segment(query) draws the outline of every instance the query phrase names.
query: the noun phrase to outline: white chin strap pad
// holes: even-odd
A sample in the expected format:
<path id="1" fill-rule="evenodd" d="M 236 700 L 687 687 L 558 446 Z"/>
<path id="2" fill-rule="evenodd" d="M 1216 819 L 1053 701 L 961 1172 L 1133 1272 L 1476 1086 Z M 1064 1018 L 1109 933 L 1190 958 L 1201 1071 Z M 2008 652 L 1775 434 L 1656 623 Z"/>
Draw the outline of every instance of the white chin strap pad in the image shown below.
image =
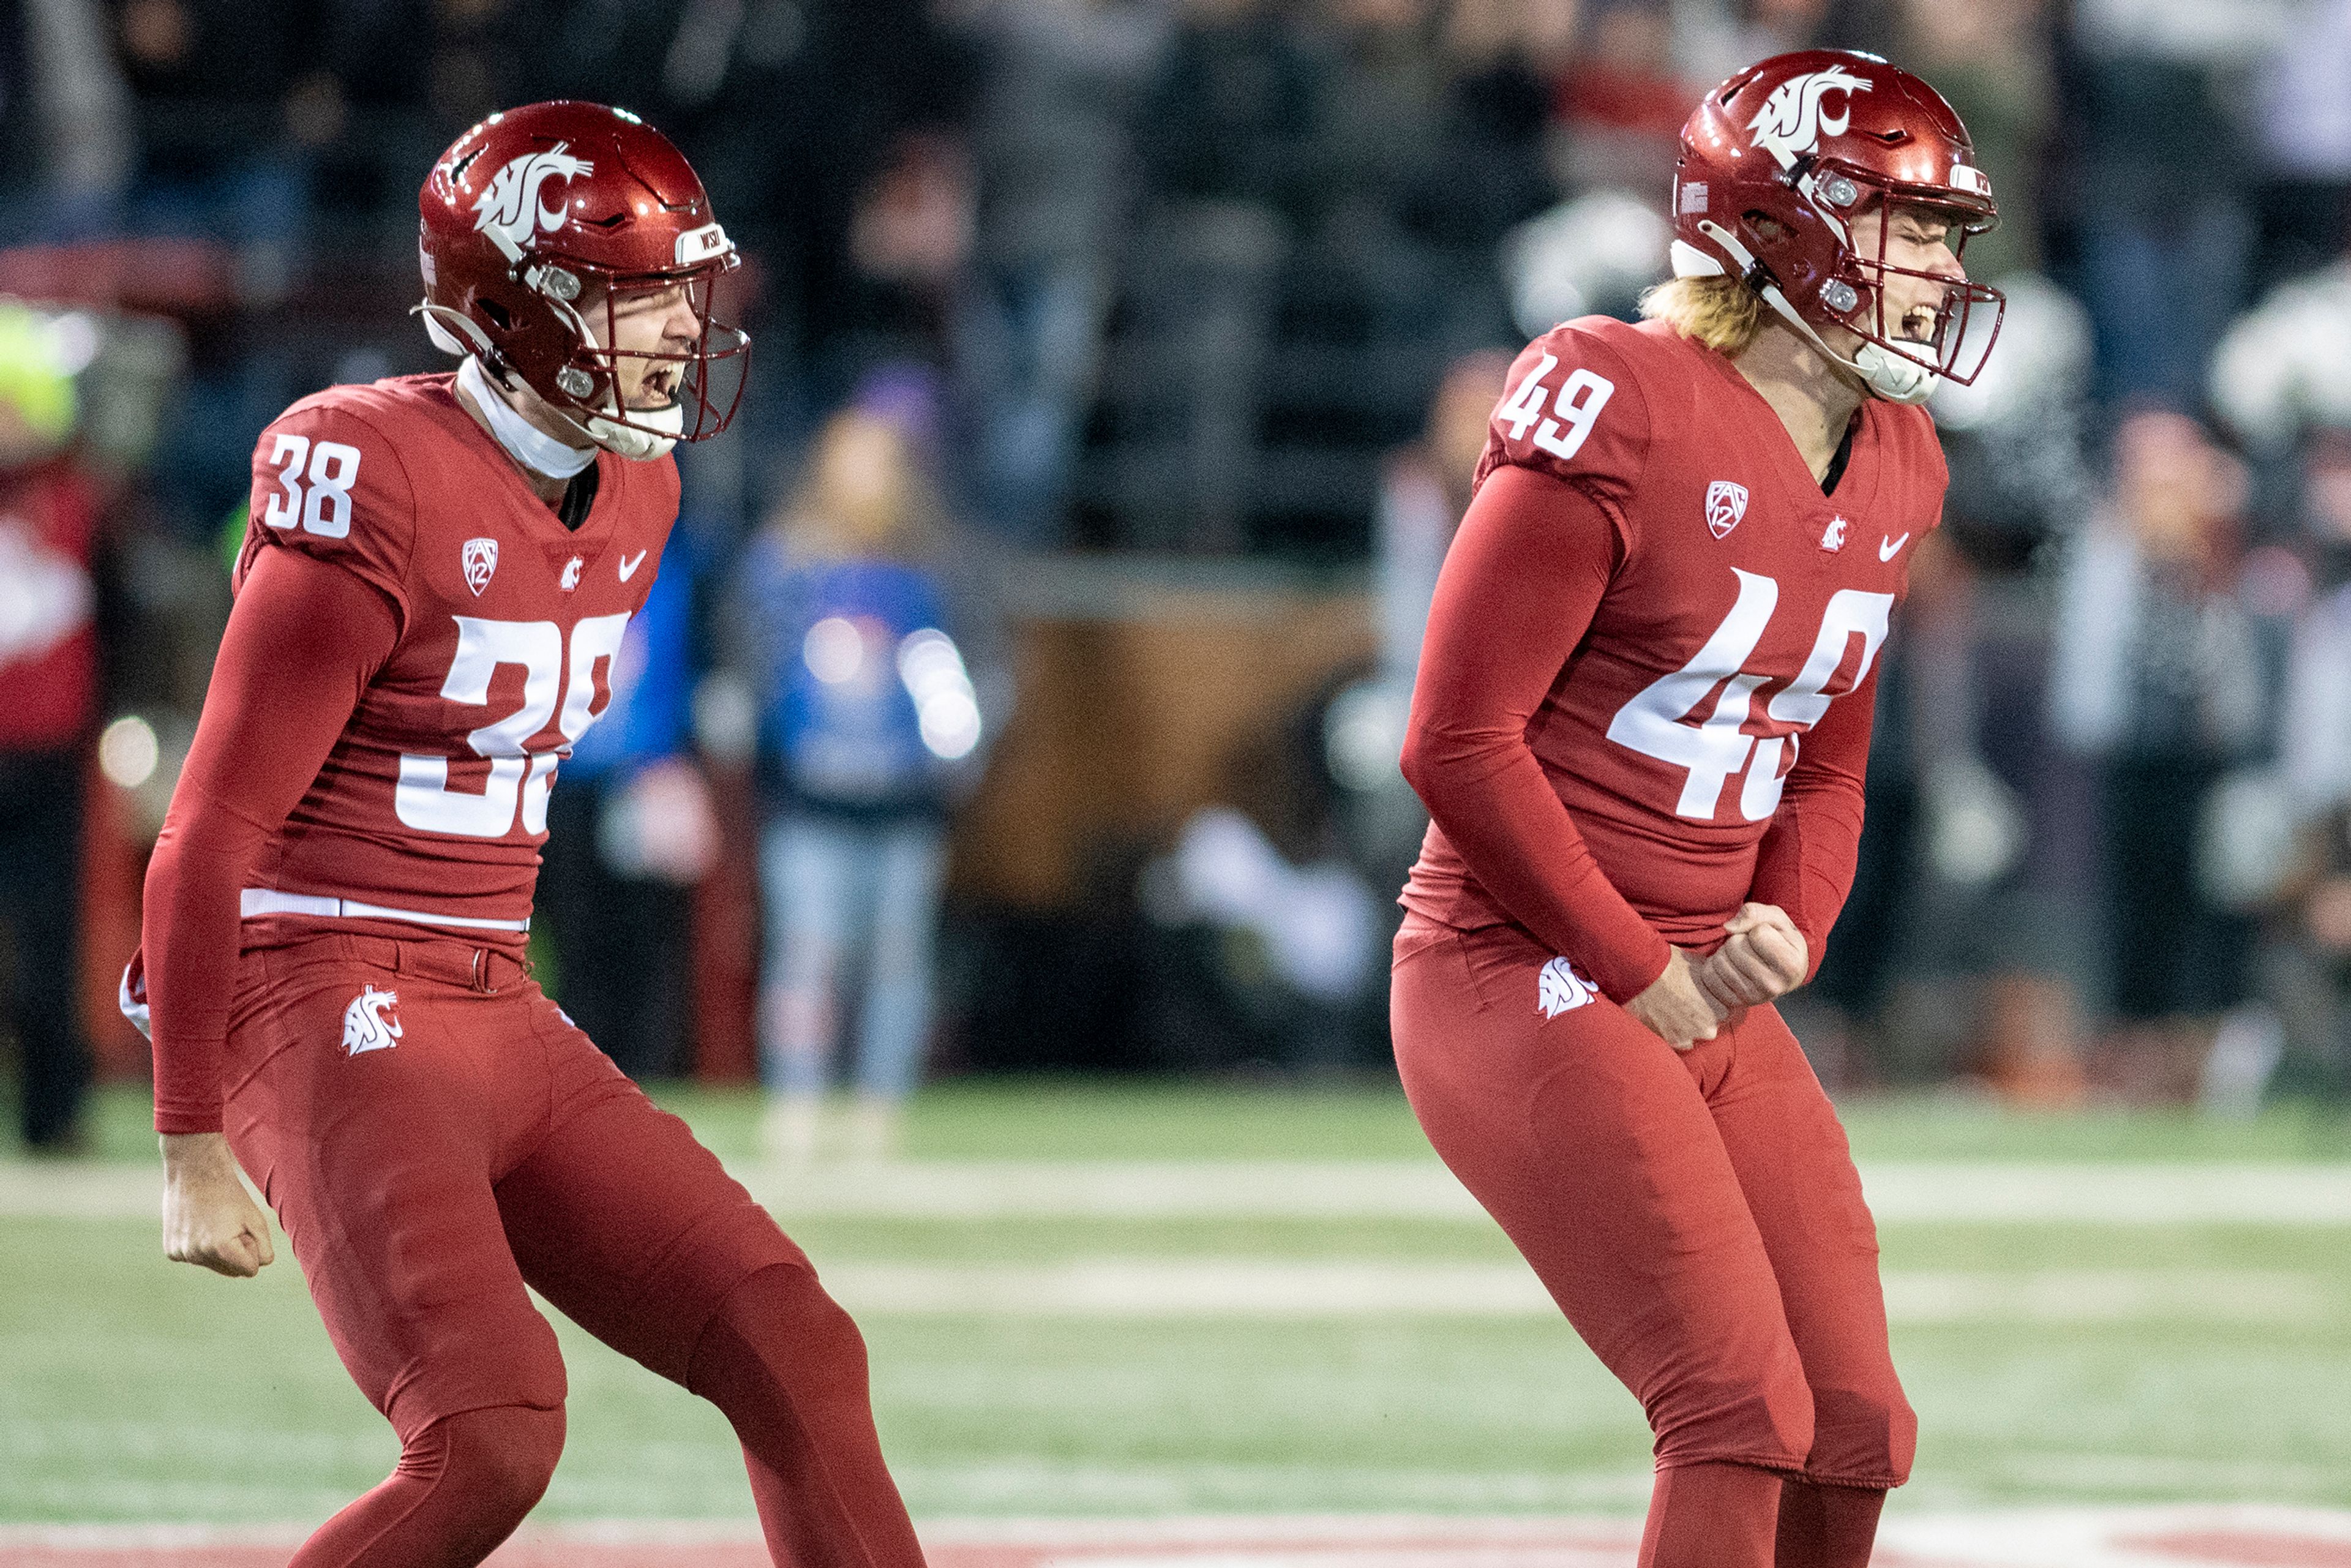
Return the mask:
<path id="1" fill-rule="evenodd" d="M 1761 292 L 1767 304 L 1816 349 L 1859 377 L 1875 397 L 1912 406 L 1928 401 L 1933 391 L 1938 373 L 1931 364 L 1906 351 L 1889 350 L 1876 342 L 1866 342 L 1851 360 L 1836 354 L 1776 286 L 1767 285 Z M 1677 277 L 1728 277 L 1729 269 L 1721 259 L 1678 238 L 1669 246 L 1673 271 Z M 1727 231 L 1709 225 L 1709 235 L 1748 263 L 1752 259 Z"/>
<path id="2" fill-rule="evenodd" d="M 625 458 L 647 462 L 665 455 L 674 447 L 677 433 L 683 429 L 683 402 L 674 402 L 667 408 L 653 411 L 632 411 L 630 417 L 636 423 L 658 426 L 665 434 L 618 423 L 600 415 L 588 415 L 580 421 L 584 431 L 601 445 Z"/>
<path id="3" fill-rule="evenodd" d="M 1875 395 L 1897 403 L 1915 405 L 1927 402 L 1934 391 L 1936 373 L 1926 362 L 1902 350 L 1890 350 L 1876 342 L 1865 342 L 1851 364 Z"/>

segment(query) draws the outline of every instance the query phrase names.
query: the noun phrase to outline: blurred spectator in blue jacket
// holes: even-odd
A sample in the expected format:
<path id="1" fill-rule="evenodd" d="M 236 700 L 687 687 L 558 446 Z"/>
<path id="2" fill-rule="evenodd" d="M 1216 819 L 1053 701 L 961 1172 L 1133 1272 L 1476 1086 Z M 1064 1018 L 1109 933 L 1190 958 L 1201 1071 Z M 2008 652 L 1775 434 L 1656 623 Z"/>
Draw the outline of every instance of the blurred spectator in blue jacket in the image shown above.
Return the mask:
<path id="1" fill-rule="evenodd" d="M 977 693 L 953 632 L 938 504 L 902 429 L 883 413 L 860 408 L 835 414 L 820 432 L 798 489 L 745 551 L 741 621 L 751 633 L 750 674 L 761 710 L 760 775 L 767 814 L 760 855 L 768 948 L 762 972 L 762 1067 L 772 1098 L 764 1133 L 770 1155 L 798 1164 L 817 1153 L 820 1113 L 838 1048 L 854 1020 L 857 1047 L 848 1149 L 856 1157 L 883 1157 L 894 1150 L 902 1104 L 918 1082 L 932 1026 L 935 938 L 946 864 L 947 809 L 977 764 L 983 727 Z"/>
<path id="2" fill-rule="evenodd" d="M 556 961 L 555 992 L 568 1012 L 632 1078 L 658 1078 L 678 1073 L 687 1061 L 691 889 L 709 869 L 717 841 L 708 797 L 691 749 L 691 707 L 695 684 L 694 606 L 698 570 L 690 536 L 682 527 L 672 534 L 645 607 L 631 622 L 608 670 L 609 705 L 564 764 L 549 802 L 549 835 L 540 875 L 539 918 Z"/>

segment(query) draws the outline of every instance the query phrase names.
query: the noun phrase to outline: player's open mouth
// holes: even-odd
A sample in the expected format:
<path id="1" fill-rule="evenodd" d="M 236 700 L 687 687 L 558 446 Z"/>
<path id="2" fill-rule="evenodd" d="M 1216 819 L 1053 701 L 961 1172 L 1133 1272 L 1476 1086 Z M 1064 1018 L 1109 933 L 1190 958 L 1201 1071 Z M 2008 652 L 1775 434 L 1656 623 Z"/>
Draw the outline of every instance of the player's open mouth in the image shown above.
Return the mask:
<path id="1" fill-rule="evenodd" d="M 639 411 L 666 409 L 677 402 L 679 375 L 676 367 L 664 364 L 648 371 L 640 383 L 635 396 L 630 400 L 631 407 Z"/>

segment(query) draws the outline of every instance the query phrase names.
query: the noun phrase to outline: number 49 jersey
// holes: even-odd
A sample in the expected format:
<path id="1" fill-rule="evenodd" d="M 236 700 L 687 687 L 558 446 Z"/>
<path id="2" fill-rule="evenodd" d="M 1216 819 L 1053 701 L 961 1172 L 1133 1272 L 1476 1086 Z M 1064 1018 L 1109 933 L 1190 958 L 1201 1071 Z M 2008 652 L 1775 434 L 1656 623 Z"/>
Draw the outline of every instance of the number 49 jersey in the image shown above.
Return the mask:
<path id="1" fill-rule="evenodd" d="M 518 946 L 528 924 L 551 787 L 559 763 L 611 703 L 611 667 L 631 615 L 643 605 L 677 509 L 679 486 L 673 460 L 638 463 L 599 453 L 598 490 L 586 520 L 573 531 L 533 492 L 499 446 L 456 401 L 452 374 L 337 387 L 298 402 L 263 433 L 255 454 L 250 517 L 234 581 L 239 585 L 261 550 L 294 549 L 356 572 L 394 605 L 401 632 L 312 785 L 266 847 L 242 898 L 247 924 L 335 916 L 338 928 L 413 936 L 421 923 Z"/>
<path id="2" fill-rule="evenodd" d="M 1596 317 L 1565 324 L 1532 343 L 1511 368 L 1477 478 L 1510 464 L 1572 485 L 1603 508 L 1615 535 L 1615 561 L 1592 622 L 1527 727 L 1526 740 L 1610 882 L 1667 938 L 1703 946 L 1750 894 L 1759 848 L 1812 728 L 1873 671 L 1921 538 L 1938 526 L 1948 475 L 1930 419 L 1923 410 L 1874 400 L 1863 404 L 1839 484 L 1824 495 L 1774 411 L 1727 360 L 1656 321 L 1635 326 Z M 1407 905 L 1459 926 L 1508 917 L 1434 828 L 1405 894 Z"/>

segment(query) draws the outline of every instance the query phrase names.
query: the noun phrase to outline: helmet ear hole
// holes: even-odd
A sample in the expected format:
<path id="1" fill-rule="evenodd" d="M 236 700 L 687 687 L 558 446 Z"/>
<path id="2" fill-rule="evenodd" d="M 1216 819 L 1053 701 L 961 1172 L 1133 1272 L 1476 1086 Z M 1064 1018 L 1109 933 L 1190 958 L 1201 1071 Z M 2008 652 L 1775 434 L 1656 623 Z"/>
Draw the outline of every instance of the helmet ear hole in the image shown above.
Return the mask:
<path id="1" fill-rule="evenodd" d="M 511 319 L 505 308 L 495 300 L 486 298 L 478 298 L 476 303 L 482 313 L 489 318 L 500 330 L 511 330 Z"/>

